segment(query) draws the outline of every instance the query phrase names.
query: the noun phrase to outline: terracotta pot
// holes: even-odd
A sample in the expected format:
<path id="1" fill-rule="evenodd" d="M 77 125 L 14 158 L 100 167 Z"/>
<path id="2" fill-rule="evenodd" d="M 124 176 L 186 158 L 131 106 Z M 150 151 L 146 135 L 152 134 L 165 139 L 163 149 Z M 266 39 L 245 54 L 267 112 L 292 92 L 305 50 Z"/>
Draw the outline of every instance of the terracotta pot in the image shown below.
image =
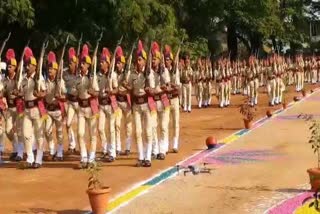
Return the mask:
<path id="1" fill-rule="evenodd" d="M 309 175 L 311 187 L 312 192 L 313 191 L 317 191 L 320 187 L 320 168 L 310 168 L 312 169 L 308 169 L 307 171 Z"/>
<path id="2" fill-rule="evenodd" d="M 294 99 L 295 103 L 296 102 L 301 100 L 301 98 L 297 96 L 295 96 Z"/>
<path id="3" fill-rule="evenodd" d="M 270 110 L 268 110 L 266 111 L 266 115 L 268 118 L 272 117 L 272 114 Z"/>
<path id="4" fill-rule="evenodd" d="M 283 103 L 282 105 L 284 110 L 285 109 L 287 108 L 287 103 Z"/>
<path id="5" fill-rule="evenodd" d="M 246 129 L 251 129 L 252 125 L 252 121 L 245 119 L 243 119 L 244 123 Z"/>
<path id="6" fill-rule="evenodd" d="M 92 210 L 94 214 L 105 214 L 107 211 L 109 195 L 111 188 L 107 187 L 104 187 L 100 189 L 88 189 L 87 192 Z"/>
<path id="7" fill-rule="evenodd" d="M 206 144 L 208 149 L 216 148 L 214 147 L 217 145 L 217 141 L 216 138 L 212 137 L 214 136 L 209 136 L 206 140 Z"/>

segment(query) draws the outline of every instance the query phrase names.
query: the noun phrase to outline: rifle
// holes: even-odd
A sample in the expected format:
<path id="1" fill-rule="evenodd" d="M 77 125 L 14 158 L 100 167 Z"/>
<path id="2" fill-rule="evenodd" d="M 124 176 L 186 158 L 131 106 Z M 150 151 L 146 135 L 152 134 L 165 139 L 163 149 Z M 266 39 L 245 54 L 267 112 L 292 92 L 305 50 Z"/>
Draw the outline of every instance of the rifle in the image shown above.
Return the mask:
<path id="1" fill-rule="evenodd" d="M 24 66 L 24 61 L 23 61 L 25 53 L 25 49 L 29 46 L 30 41 L 29 39 L 23 50 L 19 63 L 17 69 L 18 67 L 17 71 L 16 82 L 17 82 L 16 87 L 17 90 L 20 90 L 21 85 L 22 81 L 22 74 Z"/>
<path id="2" fill-rule="evenodd" d="M 174 62 L 173 71 L 176 76 L 175 75 L 176 79 L 176 84 L 178 84 L 180 76 L 179 65 L 179 57 L 181 49 L 182 43 L 183 45 L 184 38 L 185 37 L 183 37 L 179 45 L 177 52 L 175 56 Z"/>
<path id="3" fill-rule="evenodd" d="M 96 74 L 97 66 L 97 55 L 99 44 L 102 38 L 103 34 L 102 31 L 101 33 L 98 39 L 97 38 L 96 46 L 94 50 L 93 57 L 92 67 L 93 77 L 93 83 L 96 83 L 97 81 L 96 82 L 97 78 Z"/>
<path id="4" fill-rule="evenodd" d="M 69 35 L 68 35 L 64 44 L 60 58 L 59 62 L 58 75 L 57 74 L 56 79 L 57 83 L 59 79 L 61 82 L 63 79 L 63 74 L 64 64 L 63 66 L 64 61 L 63 60 L 65 52 L 66 47 L 68 43 L 69 37 Z M 59 89 L 59 95 L 61 95 L 62 85 L 63 84 L 60 84 Z"/>
<path id="5" fill-rule="evenodd" d="M 116 52 L 118 48 L 122 42 L 123 36 L 121 36 L 120 40 L 118 40 L 116 47 L 113 53 L 112 60 L 111 58 L 111 63 L 110 63 L 111 65 L 109 69 L 109 71 L 108 75 L 109 81 L 111 81 L 112 75 L 114 71 L 115 67 L 115 58 Z M 111 84 L 110 87 L 112 87 Z"/>
<path id="6" fill-rule="evenodd" d="M 5 47 L 5 46 L 7 42 L 10 38 L 11 37 L 11 33 L 10 31 L 7 37 L 3 42 L 0 50 L 0 59 L 1 57 L 1 56 Z"/>
<path id="7" fill-rule="evenodd" d="M 138 37 L 134 43 L 133 43 L 128 59 L 125 70 L 125 81 L 127 82 L 130 76 L 131 72 L 131 67 L 133 55 L 134 48 L 135 50 L 136 42 L 138 41 Z"/>
<path id="8" fill-rule="evenodd" d="M 147 66 L 145 70 L 145 79 L 146 77 L 146 80 L 149 75 L 151 71 L 152 67 L 152 40 L 150 43 L 149 53 L 148 51 L 148 56 L 147 60 L 146 65 Z"/>
<path id="9" fill-rule="evenodd" d="M 42 46 L 40 55 L 37 69 L 36 74 L 36 78 L 38 82 L 37 87 L 37 91 L 40 92 L 40 86 L 41 80 L 43 80 L 42 70 L 44 54 L 49 42 L 47 38 L 46 38 L 43 43 Z"/>
<path id="10" fill-rule="evenodd" d="M 162 71 L 165 67 L 165 63 L 163 51 L 163 38 L 160 43 L 160 53 L 161 57 L 160 64 L 160 69 L 162 69 Z"/>
<path id="11" fill-rule="evenodd" d="M 82 32 L 80 38 L 80 40 L 79 38 L 77 49 L 77 54 L 78 62 L 76 66 L 76 72 L 80 61 L 80 55 L 81 47 L 83 36 Z"/>

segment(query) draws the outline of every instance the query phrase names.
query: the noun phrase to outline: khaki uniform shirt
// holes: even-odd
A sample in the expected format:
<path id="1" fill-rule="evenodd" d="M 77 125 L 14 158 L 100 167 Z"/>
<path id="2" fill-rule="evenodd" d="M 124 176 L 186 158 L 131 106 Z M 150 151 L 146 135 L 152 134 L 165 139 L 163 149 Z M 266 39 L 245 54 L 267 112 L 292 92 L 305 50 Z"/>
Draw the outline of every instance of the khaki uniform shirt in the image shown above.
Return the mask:
<path id="1" fill-rule="evenodd" d="M 99 91 L 98 83 L 96 79 L 90 78 L 87 75 L 85 76 L 80 75 L 77 79 L 76 84 L 77 96 L 81 99 L 89 99 L 91 96 L 88 92 L 89 89 L 92 89 L 97 92 Z"/>
<path id="2" fill-rule="evenodd" d="M 31 101 L 36 99 L 38 98 L 33 95 L 35 90 L 36 90 L 36 82 L 34 78 L 35 74 L 35 73 L 30 77 L 28 79 L 27 75 L 22 81 L 22 90 L 25 101 Z M 46 89 L 45 81 L 43 80 L 39 80 L 41 81 L 37 84 L 40 84 L 40 89 L 41 91 L 45 91 Z"/>
<path id="3" fill-rule="evenodd" d="M 52 81 L 48 79 L 46 82 L 47 94 L 45 98 L 46 103 L 48 103 L 50 104 L 55 102 L 56 100 L 56 95 L 60 94 L 59 93 L 60 87 L 61 84 L 61 94 L 67 93 L 66 92 L 66 88 L 63 80 L 62 82 L 61 80 L 60 84 L 57 84 L 56 81 Z"/>
<path id="4" fill-rule="evenodd" d="M 103 74 L 100 72 L 99 71 L 98 77 L 99 95 L 100 97 L 104 97 L 108 94 L 106 93 L 109 92 L 114 89 L 118 87 L 118 85 L 117 76 L 115 72 L 112 75 L 111 80 L 109 79 L 108 74 Z"/>
<path id="5" fill-rule="evenodd" d="M 174 84 L 178 86 L 182 85 L 181 84 L 180 79 L 180 74 L 179 76 L 180 71 L 178 70 L 179 71 L 174 71 L 172 70 L 173 68 L 170 69 L 170 72 L 168 68 L 164 68 L 167 70 L 168 70 L 168 72 L 170 76 L 170 83 Z"/>
<path id="6" fill-rule="evenodd" d="M 123 93 L 129 92 L 128 91 L 125 87 L 124 88 L 122 84 L 125 79 L 126 75 L 124 72 L 124 71 L 120 72 L 115 72 L 115 73 L 117 80 L 118 86 L 118 90 Z"/>
<path id="7" fill-rule="evenodd" d="M 161 93 L 162 91 L 162 89 L 160 87 L 169 83 L 170 83 L 170 75 L 167 69 L 163 69 L 163 70 L 159 72 L 155 72 L 154 70 L 151 70 L 151 72 L 148 78 L 150 88 L 154 88 L 155 89 L 155 93 Z"/>
<path id="8" fill-rule="evenodd" d="M 193 71 L 191 67 L 192 66 L 190 66 L 186 68 L 181 71 L 181 82 L 183 83 L 191 81 L 192 75 L 193 75 Z"/>
<path id="9" fill-rule="evenodd" d="M 78 75 L 74 75 L 69 72 L 70 71 L 68 71 L 64 73 L 64 77 L 63 77 L 65 82 L 66 92 L 68 94 L 75 96 L 77 96 L 77 92 L 76 87 L 77 80 L 79 76 Z"/>
<path id="10" fill-rule="evenodd" d="M 145 73 L 139 73 L 141 72 L 133 71 L 129 77 L 128 84 L 131 89 L 132 87 L 132 92 L 134 96 L 142 96 L 146 94 L 145 90 L 147 78 L 146 79 Z"/>
<path id="11" fill-rule="evenodd" d="M 6 95 L 8 99 L 14 99 L 17 97 L 11 93 L 14 91 L 12 90 L 16 89 L 16 82 L 15 78 L 11 79 L 8 77 L 6 77 L 3 82 L 4 88 L 4 90 L 3 90 L 5 97 Z"/>

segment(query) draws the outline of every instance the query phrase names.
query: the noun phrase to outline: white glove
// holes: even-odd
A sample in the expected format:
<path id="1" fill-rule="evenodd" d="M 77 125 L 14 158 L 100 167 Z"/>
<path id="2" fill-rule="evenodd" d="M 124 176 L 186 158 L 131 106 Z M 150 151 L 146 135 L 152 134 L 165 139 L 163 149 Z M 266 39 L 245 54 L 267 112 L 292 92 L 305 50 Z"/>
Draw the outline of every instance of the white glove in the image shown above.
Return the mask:
<path id="1" fill-rule="evenodd" d="M 8 65 L 4 62 L 0 62 L 0 69 L 2 70 L 6 70 L 7 66 Z"/>

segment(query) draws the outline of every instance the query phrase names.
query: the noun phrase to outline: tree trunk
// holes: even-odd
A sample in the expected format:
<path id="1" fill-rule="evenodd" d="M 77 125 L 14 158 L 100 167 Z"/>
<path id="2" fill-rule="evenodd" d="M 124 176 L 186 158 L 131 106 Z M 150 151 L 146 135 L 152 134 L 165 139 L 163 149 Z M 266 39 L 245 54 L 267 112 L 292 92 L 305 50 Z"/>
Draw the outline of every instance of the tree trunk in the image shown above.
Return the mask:
<path id="1" fill-rule="evenodd" d="M 274 52 L 277 53 L 278 51 L 277 52 L 278 48 L 275 36 L 271 36 L 272 43 Z"/>
<path id="2" fill-rule="evenodd" d="M 236 30 L 235 25 L 232 23 L 231 22 L 228 26 L 227 36 L 228 52 L 230 56 L 230 60 L 233 61 L 237 59 L 238 53 L 238 44 Z"/>
<path id="3" fill-rule="evenodd" d="M 250 40 L 251 46 L 251 54 L 255 56 L 257 56 L 259 53 L 260 48 L 262 47 L 262 41 L 261 36 L 257 34 L 253 34 Z"/>

